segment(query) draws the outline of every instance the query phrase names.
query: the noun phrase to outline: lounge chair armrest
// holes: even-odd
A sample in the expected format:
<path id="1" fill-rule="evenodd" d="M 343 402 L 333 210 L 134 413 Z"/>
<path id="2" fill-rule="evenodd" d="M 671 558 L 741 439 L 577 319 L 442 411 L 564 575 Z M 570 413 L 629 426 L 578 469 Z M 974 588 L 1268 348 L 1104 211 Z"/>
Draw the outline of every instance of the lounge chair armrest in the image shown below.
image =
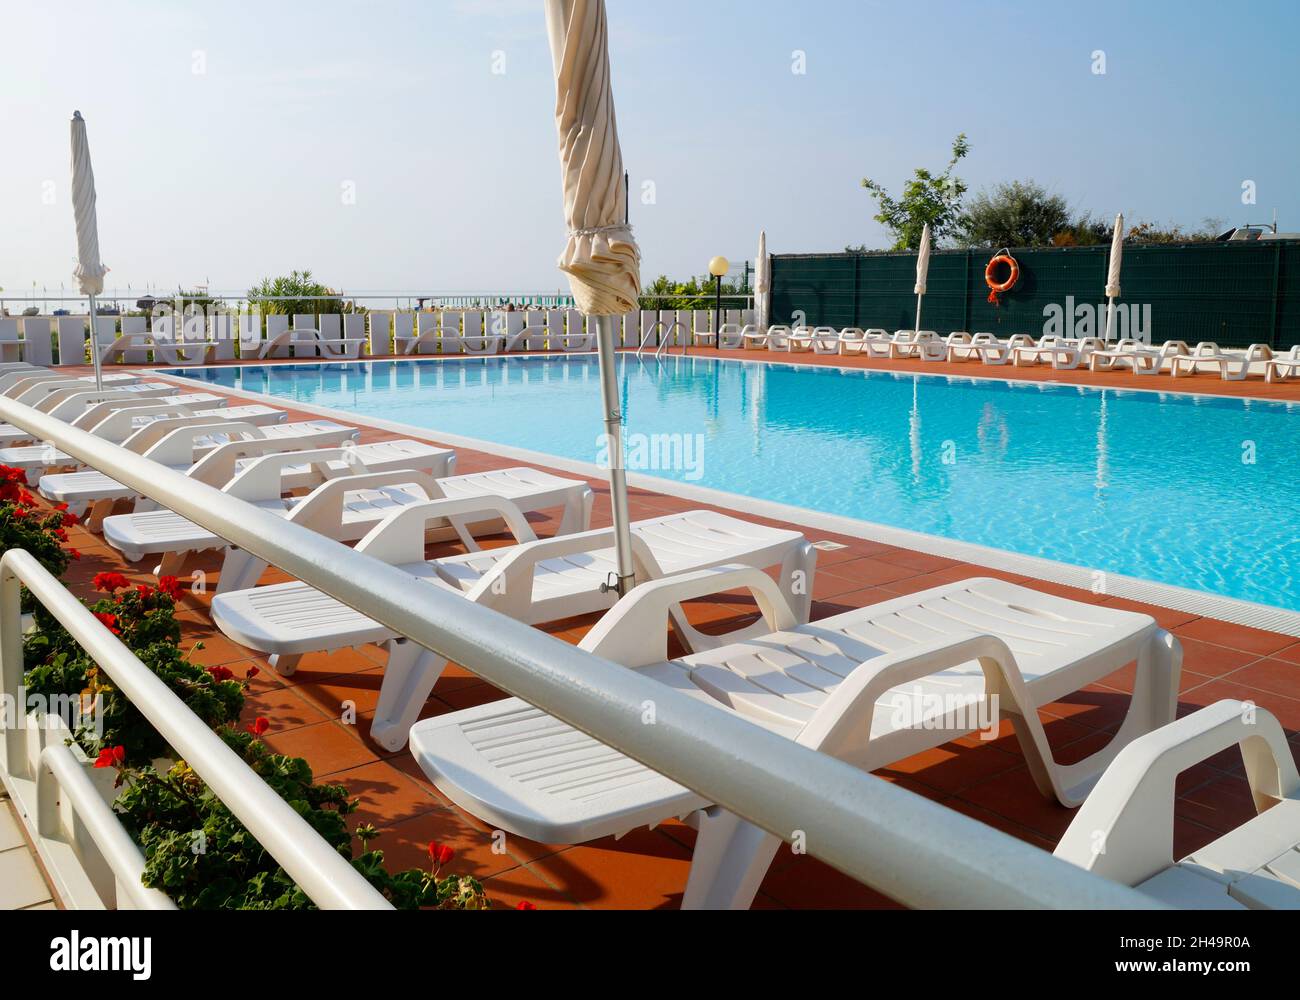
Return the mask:
<path id="1" fill-rule="evenodd" d="M 1134 740 L 1119 753 L 1094 788 L 1057 847 L 1055 855 L 1111 879 L 1133 885 L 1157 874 L 1173 862 L 1173 841 L 1175 782 L 1182 771 L 1235 745 L 1240 746 L 1256 808 L 1260 811 L 1280 798 L 1300 795 L 1300 779 L 1292 753 L 1278 720 L 1267 711 L 1239 701 L 1225 699 Z"/>
<path id="2" fill-rule="evenodd" d="M 658 662 L 668 658 L 666 625 L 673 610 L 684 601 L 735 589 L 748 589 L 756 600 L 766 632 L 787 630 L 798 624 L 798 619 L 779 587 L 767 574 L 755 568 L 738 564 L 729 564 L 651 581 L 637 586 L 602 617 L 580 643 L 581 648 L 631 668 Z M 716 637 L 721 644 L 737 638 L 733 635 Z M 691 649 L 697 649 L 700 643 L 690 642 Z"/>
<path id="3" fill-rule="evenodd" d="M 851 672 L 818 709 L 797 739 L 800 744 L 846 760 L 869 745 L 873 719 L 879 699 L 892 688 L 977 659 L 984 671 L 987 695 L 1007 696 L 1013 705 L 1029 705 L 1023 679 L 1013 653 L 1003 640 L 993 635 L 970 632 L 954 634 L 906 648 L 865 662 Z"/>
<path id="4" fill-rule="evenodd" d="M 356 546 L 357 550 L 394 565 L 415 562 L 423 558 L 427 522 L 431 520 L 459 518 L 466 522 L 502 517 L 516 539 L 522 543 L 533 541 L 535 536 L 520 508 L 508 499 L 491 495 L 455 499 L 438 499 L 409 505 L 393 513 L 370 531 Z"/>

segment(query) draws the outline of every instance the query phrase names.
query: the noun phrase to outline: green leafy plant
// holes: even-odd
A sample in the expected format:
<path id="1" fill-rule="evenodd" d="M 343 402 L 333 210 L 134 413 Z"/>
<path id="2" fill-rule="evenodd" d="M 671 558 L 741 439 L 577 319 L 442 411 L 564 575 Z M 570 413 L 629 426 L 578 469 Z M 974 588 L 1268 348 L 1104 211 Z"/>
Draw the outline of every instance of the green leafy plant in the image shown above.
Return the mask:
<path id="1" fill-rule="evenodd" d="M 189 766 L 180 760 L 165 773 L 125 765 L 125 753 L 116 747 L 102 749 L 95 766 L 117 768 L 118 782 L 126 788 L 113 807 L 146 854 L 144 885 L 163 891 L 183 909 L 309 909 L 313 904 L 282 868 Z M 316 784 L 307 761 L 273 753 L 260 738 L 269 726 L 261 717 L 245 732 L 226 725 L 217 731 L 245 763 L 398 908 L 485 909 L 489 905 L 480 882 L 468 876 L 441 875 L 441 868 L 455 856 L 445 845 L 430 844 L 431 871 L 413 869 L 391 874 L 383 866 L 383 852 L 367 850 L 361 857 L 352 859 L 351 838 L 344 819 L 358 807 L 341 784 Z M 376 835 L 371 827 L 357 831 L 363 844 Z"/>
<path id="2" fill-rule="evenodd" d="M 94 577 L 94 586 L 110 595 L 87 607 L 114 634 L 207 725 L 214 727 L 235 721 L 243 709 L 245 689 L 256 667 L 242 680 L 236 680 L 228 667 L 205 667 L 191 662 L 179 646 L 181 631 L 174 612 L 180 586 L 174 577 L 162 577 L 157 587 L 133 586 L 123 574 L 103 573 Z M 24 637 L 25 684 L 29 693 L 41 695 L 50 703 L 70 704 L 79 698 L 83 712 L 69 722 L 83 746 L 93 755 L 104 746 L 128 747 L 131 761 L 146 760 L 169 753 L 171 748 L 153 726 L 119 690 L 59 621 L 38 605 L 34 610 L 37 628 Z"/>
<path id="3" fill-rule="evenodd" d="M 264 314 L 318 314 L 341 313 L 345 311 L 344 304 L 339 292 L 315 280 L 310 270 L 294 271 L 288 275 L 275 278 L 265 278 L 246 293 L 249 305 Z"/>
<path id="4" fill-rule="evenodd" d="M 965 182 L 953 176 L 954 168 L 971 150 L 965 133 L 961 133 L 954 139 L 950 160 L 942 173 L 936 174 L 924 167 L 916 168 L 912 179 L 905 184 L 902 195 L 897 199 L 893 198 L 881 184 L 869 178 L 863 178 L 861 184 L 877 201 L 880 210 L 873 218 L 890 230 L 894 240 L 892 250 L 914 250 L 919 248 L 923 227 L 929 223 L 933 239 L 937 242 L 956 231 L 959 221 L 961 200 L 967 188 Z"/>
<path id="5" fill-rule="evenodd" d="M 22 549 L 28 552 L 53 576 L 62 577 L 71 561 L 80 558 L 80 553 L 68 544 L 67 527 L 77 524 L 78 518 L 69 512 L 66 504 L 58 504 L 54 510 L 44 510 L 36 505 L 35 499 L 27 488 L 26 474 L 23 470 L 0 465 L 0 554 L 11 549 Z M 34 606 L 29 594 L 23 593 L 23 611 L 30 611 Z"/>
<path id="6" fill-rule="evenodd" d="M 1072 221 L 1069 206 L 1063 196 L 1049 192 L 1039 184 L 1029 180 L 1001 184 L 974 196 L 960 218 L 956 236 L 961 245 L 971 247 L 1031 247 L 1052 245 L 1057 235 L 1070 229 Z"/>

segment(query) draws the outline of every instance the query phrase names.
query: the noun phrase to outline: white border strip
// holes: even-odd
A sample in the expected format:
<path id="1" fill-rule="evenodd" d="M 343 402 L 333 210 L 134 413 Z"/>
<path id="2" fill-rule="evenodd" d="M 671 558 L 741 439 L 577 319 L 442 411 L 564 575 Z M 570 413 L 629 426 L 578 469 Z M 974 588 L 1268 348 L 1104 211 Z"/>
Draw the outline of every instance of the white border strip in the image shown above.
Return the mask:
<path id="1" fill-rule="evenodd" d="M 775 502 L 629 471 L 628 484 L 646 490 L 871 541 L 979 565 L 1040 580 L 1091 590 L 1095 584 L 1094 570 L 1062 562 Z M 1105 571 L 1105 594 L 1300 638 L 1300 613 L 1285 609 Z M 379 417 L 367 416 L 272 395 L 208 383 L 183 376 L 166 374 L 161 377 L 189 386 L 199 385 L 247 399 L 266 402 L 445 445 L 457 446 L 604 481 L 609 473 L 599 465 L 456 434 L 435 431 Z"/>

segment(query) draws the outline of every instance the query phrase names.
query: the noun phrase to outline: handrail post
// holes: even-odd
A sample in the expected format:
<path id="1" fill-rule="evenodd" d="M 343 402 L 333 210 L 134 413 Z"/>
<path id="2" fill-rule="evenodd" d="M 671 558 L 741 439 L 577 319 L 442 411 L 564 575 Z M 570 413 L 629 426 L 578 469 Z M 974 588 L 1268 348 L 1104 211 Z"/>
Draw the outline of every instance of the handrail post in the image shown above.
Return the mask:
<path id="1" fill-rule="evenodd" d="M 23 778 L 30 777 L 25 744 L 25 693 L 23 687 L 23 645 L 21 603 L 21 584 L 7 559 L 0 562 L 0 697 L 13 700 L 13 726 L 5 725 L 4 738 L 7 768 L 14 776 Z"/>

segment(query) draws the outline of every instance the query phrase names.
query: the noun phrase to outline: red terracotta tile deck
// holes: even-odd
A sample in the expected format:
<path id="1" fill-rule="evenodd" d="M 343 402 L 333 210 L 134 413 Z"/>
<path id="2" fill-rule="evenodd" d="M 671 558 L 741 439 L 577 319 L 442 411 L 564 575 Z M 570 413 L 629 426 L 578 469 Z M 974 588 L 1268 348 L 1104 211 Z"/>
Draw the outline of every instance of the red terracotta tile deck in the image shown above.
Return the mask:
<path id="1" fill-rule="evenodd" d="M 674 908 L 681 903 L 694 832 L 677 823 L 583 845 L 539 845 L 517 838 L 496 836 L 484 823 L 449 803 L 428 782 L 408 754 L 383 752 L 364 736 L 377 693 L 383 653 L 375 647 L 307 657 L 293 677 L 280 678 L 259 655 L 224 638 L 207 619 L 208 595 L 189 593 L 181 617 L 187 641 L 202 642 L 194 657 L 205 664 L 228 664 L 239 673 L 258 665 L 246 715 L 267 717 L 273 723 L 267 741 L 278 750 L 307 757 L 319 777 L 345 783 L 362 802 L 352 826 L 369 823 L 381 832 L 373 844 L 396 866 L 423 865 L 429 840 L 452 844 L 458 851 L 451 868 L 481 877 L 500 906 L 528 900 L 543 908 Z M 1150 613 L 1180 637 L 1185 653 L 1180 715 L 1223 698 L 1250 699 L 1274 712 L 1300 750 L 1300 643 L 1295 638 L 1064 587 L 1076 599 Z M 993 742 L 969 736 L 891 765 L 879 775 L 1039 847 L 1050 850 L 1074 814 L 1038 794 L 1008 725 Z M 1055 591 L 1059 588 L 980 567 L 845 536 L 803 528 L 814 539 L 832 539 L 846 548 L 819 554 L 815 618 L 973 575 L 997 575 Z M 1227 753 L 1186 773 L 1178 788 L 1176 842 L 1178 852 L 1193 851 L 1250 814 L 1238 756 Z M 781 848 L 754 905 L 761 908 L 890 907 L 892 901 L 812 858 Z M 1075 759 L 1103 744 L 1122 716 L 1133 679 L 1131 667 L 1044 709 L 1042 717 L 1060 760 Z M 996 376 L 1300 400 L 1300 383 L 1226 382 L 1205 376 L 1182 379 L 1005 368 Z M 425 717 L 500 698 L 498 690 L 452 664 L 422 710 Z M 84 554 L 67 576 L 73 590 L 88 597 L 94 572 L 123 569 L 143 579 L 140 566 L 124 566 L 120 554 L 80 527 L 71 540 Z M 988 375 L 978 366 L 799 355 L 771 360 L 964 375 Z M 691 605 L 692 619 L 730 626 L 753 610 L 747 602 L 724 597 Z M 630 509 L 634 518 L 702 506 L 674 497 L 633 488 Z M 464 472 L 522 463 L 458 447 L 458 468 Z M 608 484 L 594 480 L 594 526 L 609 524 Z M 551 631 L 575 643 L 595 619 L 559 623 Z M 209 594 L 220 562 L 209 555 L 186 566 L 209 574 Z M 397 437 L 350 420 L 361 429 L 363 442 Z M 540 520 L 539 535 L 553 532 L 556 520 Z"/>

